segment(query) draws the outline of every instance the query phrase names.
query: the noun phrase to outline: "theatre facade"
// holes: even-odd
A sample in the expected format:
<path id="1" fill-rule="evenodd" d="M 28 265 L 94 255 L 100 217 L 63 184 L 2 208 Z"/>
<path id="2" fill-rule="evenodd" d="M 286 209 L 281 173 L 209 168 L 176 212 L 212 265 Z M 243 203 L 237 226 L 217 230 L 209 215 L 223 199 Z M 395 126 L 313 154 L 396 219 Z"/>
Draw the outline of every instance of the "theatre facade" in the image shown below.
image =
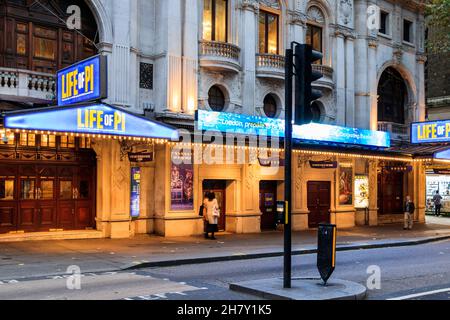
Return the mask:
<path id="1" fill-rule="evenodd" d="M 284 198 L 283 116 L 284 112 L 284 51 L 292 40 L 309 44 L 325 55 L 314 67 L 325 75 L 315 86 L 325 94 L 313 107 L 315 124 L 297 129 L 292 173 L 294 230 L 306 230 L 324 222 L 336 223 L 340 229 L 358 225 L 379 225 L 402 221 L 404 200 L 409 194 L 417 205 L 415 220 L 424 223 L 426 207 L 426 175 L 434 168 L 446 168 L 446 160 L 437 156 L 445 147 L 426 149 L 410 144 L 410 124 L 425 119 L 424 86 L 423 8 L 418 1 L 379 1 L 388 18 L 380 34 L 366 29 L 367 2 L 359 1 L 267 1 L 221 0 L 119 1 L 99 0 L 73 1 L 81 8 L 82 30 L 70 30 L 64 22 L 69 18 L 66 1 L 44 1 L 29 7 L 26 1 L 0 1 L 0 108 L 1 112 L 0 177 L 0 238 L 26 239 L 33 233 L 51 238 L 126 238 L 139 234 L 170 236 L 201 235 L 204 225 L 198 211 L 206 192 L 214 192 L 221 207 L 220 229 L 232 233 L 252 233 L 275 229 L 276 202 Z M 401 21 L 408 21 L 408 34 L 399 31 Z M 225 133 L 233 135 L 227 142 Z"/>

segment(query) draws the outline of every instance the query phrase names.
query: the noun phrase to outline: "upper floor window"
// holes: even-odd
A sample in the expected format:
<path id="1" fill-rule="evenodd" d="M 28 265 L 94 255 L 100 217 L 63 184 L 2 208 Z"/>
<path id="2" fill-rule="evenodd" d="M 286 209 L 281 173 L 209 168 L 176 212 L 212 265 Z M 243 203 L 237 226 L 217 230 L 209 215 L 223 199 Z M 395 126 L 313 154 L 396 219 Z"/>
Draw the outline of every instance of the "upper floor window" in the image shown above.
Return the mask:
<path id="1" fill-rule="evenodd" d="M 274 118 L 277 116 L 278 112 L 278 108 L 277 103 L 273 95 L 270 94 L 266 96 L 263 103 L 264 105 L 263 109 L 265 114 L 268 118 Z"/>
<path id="2" fill-rule="evenodd" d="M 224 94 L 220 87 L 216 86 L 214 86 L 209 90 L 208 97 L 208 102 L 211 109 L 216 112 L 222 112 L 225 108 L 226 99 Z"/>
<path id="3" fill-rule="evenodd" d="M 413 24 L 412 22 L 408 20 L 404 20 L 403 23 L 403 41 L 411 43 L 413 42 L 412 40 L 413 28 Z"/>
<path id="4" fill-rule="evenodd" d="M 264 54 L 279 54 L 279 45 L 280 41 L 279 37 L 280 15 L 280 9 L 278 1 L 272 1 L 266 0 L 261 2 L 262 6 L 260 10 L 259 19 L 259 53 Z"/>
<path id="5" fill-rule="evenodd" d="M 386 11 L 381 11 L 380 16 L 380 28 L 379 32 L 383 34 L 388 35 L 390 34 L 390 28 L 389 13 L 385 12 Z"/>
<path id="6" fill-rule="evenodd" d="M 408 97 L 406 84 L 405 81 L 401 75 L 396 69 L 389 67 L 384 72 L 381 77 L 378 88 L 378 93 L 379 97 L 378 104 L 378 120 L 381 122 L 390 122 L 400 124 L 405 124 L 405 105 Z"/>
<path id="7" fill-rule="evenodd" d="M 58 70 L 96 54 L 97 50 L 94 44 L 98 39 L 98 29 L 95 19 L 85 1 L 78 1 L 82 14 L 81 32 L 68 29 L 64 21 L 70 15 L 64 15 L 69 4 L 64 0 L 45 1 L 45 6 L 52 12 L 61 13 L 61 20 L 38 5 L 30 5 L 32 1 L 9 1 L 1 1 L 0 10 L 0 38 L 5 34 L 5 38 L 0 41 L 0 67 L 15 68 L 47 73 L 54 73 Z"/>
<path id="8" fill-rule="evenodd" d="M 228 42 L 228 0 L 204 0 L 203 17 L 203 39 L 209 41 Z"/>
<path id="9" fill-rule="evenodd" d="M 306 35 L 306 44 L 309 44 L 314 50 L 319 52 L 324 53 L 323 46 L 323 32 L 325 24 L 325 20 L 324 16 L 322 12 L 318 7 L 313 6 L 308 9 L 308 21 Z M 317 64 L 321 64 L 323 63 L 322 59 L 315 62 Z"/>

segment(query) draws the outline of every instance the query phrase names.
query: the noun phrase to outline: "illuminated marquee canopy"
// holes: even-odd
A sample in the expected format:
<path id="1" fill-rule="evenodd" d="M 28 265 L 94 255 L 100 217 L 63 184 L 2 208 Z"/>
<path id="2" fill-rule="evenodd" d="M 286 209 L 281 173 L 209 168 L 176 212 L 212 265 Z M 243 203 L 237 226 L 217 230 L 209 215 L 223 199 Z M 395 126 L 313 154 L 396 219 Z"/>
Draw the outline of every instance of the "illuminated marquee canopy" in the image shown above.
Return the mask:
<path id="1" fill-rule="evenodd" d="M 82 61 L 62 70 L 58 71 L 57 76 L 57 94 L 58 106 L 65 106 L 78 103 L 102 99 L 107 98 L 107 60 L 106 56 L 95 56 L 93 57 Z"/>
<path id="2" fill-rule="evenodd" d="M 411 143 L 415 144 L 426 143 L 443 143 L 450 142 L 450 120 L 444 120 L 442 121 L 436 121 L 417 123 L 413 123 L 411 126 Z"/>
<path id="3" fill-rule="evenodd" d="M 90 104 L 92 105 L 75 106 L 60 108 L 49 108 L 7 113 L 4 120 L 4 124 L 5 128 L 10 129 L 29 130 L 36 131 L 83 134 L 98 135 L 109 135 L 121 137 L 129 137 L 178 140 L 179 136 L 177 131 L 171 127 L 165 125 L 133 114 L 124 110 L 104 104 Z"/>
<path id="4" fill-rule="evenodd" d="M 197 130 L 210 131 L 217 131 L 235 134 L 252 135 L 264 135 L 283 138 L 285 131 L 285 124 L 284 120 L 266 118 L 255 116 L 204 111 L 199 110 L 196 115 L 196 126 Z M 303 126 L 294 126 L 293 133 L 294 139 L 305 141 L 328 143 L 333 143 L 364 146 L 382 148 L 390 148 L 390 134 L 385 132 L 335 126 L 311 123 Z"/>

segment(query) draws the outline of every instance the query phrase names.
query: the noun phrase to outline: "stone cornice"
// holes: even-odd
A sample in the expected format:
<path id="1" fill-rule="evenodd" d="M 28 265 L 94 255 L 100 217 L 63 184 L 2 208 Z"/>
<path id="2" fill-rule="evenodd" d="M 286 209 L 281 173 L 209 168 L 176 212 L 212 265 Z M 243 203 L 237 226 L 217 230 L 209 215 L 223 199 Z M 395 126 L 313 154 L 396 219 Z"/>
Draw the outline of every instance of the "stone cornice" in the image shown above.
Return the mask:
<path id="1" fill-rule="evenodd" d="M 355 39 L 357 38 L 357 35 L 353 29 L 334 24 L 330 24 L 330 28 L 332 31 L 334 36 L 338 37 L 342 37 L 346 38 Z"/>
<path id="2" fill-rule="evenodd" d="M 289 24 L 296 25 L 305 26 L 307 22 L 308 19 L 306 14 L 303 13 L 298 11 L 290 11 L 292 10 L 288 11 L 289 20 Z"/>

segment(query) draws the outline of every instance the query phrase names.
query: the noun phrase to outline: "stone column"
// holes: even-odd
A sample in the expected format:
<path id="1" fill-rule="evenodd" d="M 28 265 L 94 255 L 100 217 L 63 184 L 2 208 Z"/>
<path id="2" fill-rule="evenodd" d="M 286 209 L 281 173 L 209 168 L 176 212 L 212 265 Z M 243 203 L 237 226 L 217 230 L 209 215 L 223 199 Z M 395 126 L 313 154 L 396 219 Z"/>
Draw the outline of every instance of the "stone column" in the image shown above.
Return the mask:
<path id="1" fill-rule="evenodd" d="M 418 54 L 416 60 L 417 61 L 416 70 L 417 78 L 416 76 L 417 94 L 417 109 L 414 116 L 415 116 L 414 121 L 417 122 L 422 122 L 426 120 L 426 103 L 425 80 L 425 64 L 427 59 L 425 54 Z"/>
<path id="2" fill-rule="evenodd" d="M 293 153 L 293 165 L 292 172 L 293 176 L 292 185 L 293 189 L 292 202 L 293 226 L 293 230 L 298 231 L 303 230 L 307 230 L 309 226 L 308 216 L 309 212 L 307 204 L 307 185 L 305 177 L 305 172 L 307 168 L 310 157 L 304 155 Z"/>
<path id="3" fill-rule="evenodd" d="M 335 61 L 334 66 L 335 66 L 336 88 L 336 100 L 337 106 L 346 108 L 346 69 L 345 62 L 346 58 L 345 53 L 345 38 L 344 34 L 340 31 L 336 29 L 335 36 Z M 346 126 L 347 115 L 347 111 L 343 112 L 338 112 L 336 120 L 337 124 L 341 126 Z"/>
<path id="4" fill-rule="evenodd" d="M 243 104 L 244 108 L 243 112 L 247 114 L 255 114 L 256 112 L 255 96 L 256 88 L 256 51 L 258 35 L 257 32 L 257 16 L 259 12 L 259 6 L 258 1 L 252 0 L 244 0 L 241 5 L 242 15 L 242 24 L 240 34 L 241 57 L 243 72 Z"/>
<path id="5" fill-rule="evenodd" d="M 379 208 L 378 207 L 378 160 L 370 160 L 369 163 L 369 226 L 378 226 L 378 212 Z"/>
<path id="6" fill-rule="evenodd" d="M 415 202 L 416 206 L 415 220 L 421 223 L 426 223 L 426 165 L 423 163 L 416 163 L 414 166 L 414 197 L 413 201 Z"/>
<path id="7" fill-rule="evenodd" d="M 198 92 L 198 51 L 199 27 L 198 23 L 199 1 L 195 0 L 184 0 L 184 24 L 182 28 L 182 31 L 184 35 L 183 40 L 183 49 L 182 90 L 183 113 L 193 114 L 197 108 Z"/>
<path id="8" fill-rule="evenodd" d="M 346 71 L 346 111 L 346 126 L 351 127 L 355 127 L 355 67 L 354 44 L 354 35 L 349 35 L 346 39 L 345 44 L 345 48 L 346 59 L 345 63 Z"/>
<path id="9" fill-rule="evenodd" d="M 368 83 L 370 102 L 370 129 L 375 131 L 378 130 L 378 86 L 377 69 L 376 54 L 377 56 L 378 41 L 375 39 L 369 39 L 368 60 L 367 69 L 368 79 Z"/>

